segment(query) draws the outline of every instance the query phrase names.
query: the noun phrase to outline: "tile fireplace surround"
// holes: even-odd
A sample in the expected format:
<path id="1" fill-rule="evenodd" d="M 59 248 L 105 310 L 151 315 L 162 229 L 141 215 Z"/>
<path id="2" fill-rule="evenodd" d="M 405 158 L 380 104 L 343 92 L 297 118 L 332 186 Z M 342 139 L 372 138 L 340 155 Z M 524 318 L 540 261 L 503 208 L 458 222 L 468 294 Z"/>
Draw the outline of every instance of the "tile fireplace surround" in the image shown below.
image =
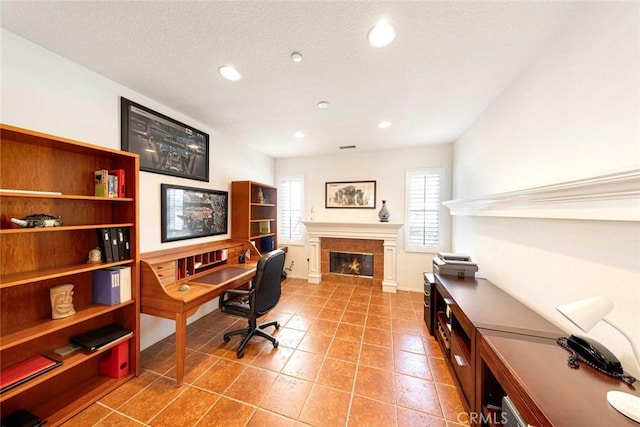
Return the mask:
<path id="1" fill-rule="evenodd" d="M 396 223 L 386 223 L 380 222 L 356 223 L 308 221 L 303 221 L 307 231 L 310 250 L 308 283 L 320 283 L 324 275 L 328 275 L 328 255 L 330 247 L 340 243 L 340 250 L 346 249 L 345 242 L 336 242 L 337 239 L 349 239 L 354 246 L 351 250 L 355 252 L 373 252 L 381 262 L 374 259 L 374 279 L 369 278 L 369 285 L 381 285 L 384 292 L 396 293 L 397 287 L 397 262 L 396 245 L 399 229 L 404 224 Z M 380 250 L 362 251 L 362 245 L 380 245 Z M 341 280 L 358 280 L 363 281 L 368 279 L 357 277 L 353 279 L 347 278 Z M 380 278 L 376 273 L 380 268 L 375 266 L 383 266 Z M 382 241 L 381 245 L 374 242 L 357 242 L 360 241 Z M 323 271 L 323 263 L 327 270 Z"/>

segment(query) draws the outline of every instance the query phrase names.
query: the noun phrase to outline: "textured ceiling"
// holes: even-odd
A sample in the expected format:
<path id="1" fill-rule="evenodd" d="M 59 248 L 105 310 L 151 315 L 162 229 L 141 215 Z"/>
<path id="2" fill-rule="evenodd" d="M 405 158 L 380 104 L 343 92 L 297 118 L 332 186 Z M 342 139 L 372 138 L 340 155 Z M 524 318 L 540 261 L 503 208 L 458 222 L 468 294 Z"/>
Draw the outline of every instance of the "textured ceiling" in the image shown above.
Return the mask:
<path id="1" fill-rule="evenodd" d="M 235 141 L 277 158 L 335 153 L 340 145 L 356 145 L 359 151 L 453 142 L 493 100 L 561 30 L 586 3 L 553 1 L 347 2 L 306 1 L 290 2 L 174 2 L 20 2 L 1 2 L 1 27 L 197 120 Z M 367 44 L 366 35 L 371 26 L 383 17 L 394 25 L 398 36 L 390 46 L 376 49 Z M 229 82 L 215 72 L 223 63 L 235 66 L 244 77 L 240 82 Z M 289 55 L 296 50 L 305 56 L 302 63 L 293 63 Z M 376 128 L 381 119 L 393 122 L 389 130 Z M 330 101 L 330 107 L 322 111 L 315 106 L 322 100 Z M 292 137 L 295 131 L 305 132 L 304 140 Z"/>

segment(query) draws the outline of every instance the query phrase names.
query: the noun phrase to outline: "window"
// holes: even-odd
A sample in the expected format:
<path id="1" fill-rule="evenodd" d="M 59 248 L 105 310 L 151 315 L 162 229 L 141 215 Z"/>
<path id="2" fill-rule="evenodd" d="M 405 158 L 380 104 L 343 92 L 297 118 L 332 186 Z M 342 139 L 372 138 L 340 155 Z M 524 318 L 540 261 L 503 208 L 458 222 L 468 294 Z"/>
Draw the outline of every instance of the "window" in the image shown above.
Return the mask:
<path id="1" fill-rule="evenodd" d="M 425 168 L 423 169 L 411 169 L 406 171 L 406 189 L 407 217 L 405 226 L 406 234 L 406 251 L 436 252 L 442 249 L 441 202 L 441 192 L 443 177 L 443 168 Z"/>
<path id="2" fill-rule="evenodd" d="M 279 178 L 278 190 L 279 194 L 278 239 L 280 243 L 302 243 L 302 235 L 301 224 L 303 208 L 304 180 L 303 176 L 289 176 Z"/>

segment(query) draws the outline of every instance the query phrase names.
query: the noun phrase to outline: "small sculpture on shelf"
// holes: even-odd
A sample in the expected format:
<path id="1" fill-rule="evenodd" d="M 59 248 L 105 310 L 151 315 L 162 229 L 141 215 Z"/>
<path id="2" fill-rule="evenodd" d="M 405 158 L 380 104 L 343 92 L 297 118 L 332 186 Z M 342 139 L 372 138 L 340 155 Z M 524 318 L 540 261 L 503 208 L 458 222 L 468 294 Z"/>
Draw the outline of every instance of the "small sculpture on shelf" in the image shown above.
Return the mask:
<path id="1" fill-rule="evenodd" d="M 263 192 L 261 188 L 259 188 L 258 191 L 258 201 L 260 204 L 264 204 L 265 202 L 265 198 Z"/>
<path id="2" fill-rule="evenodd" d="M 102 254 L 99 248 L 97 247 L 89 251 L 87 263 L 101 263 L 102 261 Z"/>
<path id="3" fill-rule="evenodd" d="M 63 284 L 50 288 L 50 297 L 52 309 L 52 319 L 60 319 L 68 317 L 76 313 L 73 304 L 73 293 L 74 284 Z"/>
<path id="4" fill-rule="evenodd" d="M 63 225 L 61 218 L 50 215 L 44 214 L 33 214 L 20 219 L 16 218 L 11 218 L 11 222 L 25 228 L 35 228 L 54 227 L 58 227 Z"/>

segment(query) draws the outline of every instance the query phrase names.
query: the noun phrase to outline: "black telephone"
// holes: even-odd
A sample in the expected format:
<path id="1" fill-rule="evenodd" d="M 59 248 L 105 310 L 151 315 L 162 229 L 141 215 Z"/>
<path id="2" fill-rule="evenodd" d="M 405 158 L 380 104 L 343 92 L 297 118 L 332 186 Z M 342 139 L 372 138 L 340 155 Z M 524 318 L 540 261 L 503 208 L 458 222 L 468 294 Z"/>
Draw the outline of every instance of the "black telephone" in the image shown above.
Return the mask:
<path id="1" fill-rule="evenodd" d="M 578 368 L 578 363 L 583 362 L 597 370 L 613 377 L 617 378 L 630 385 L 637 380 L 632 376 L 624 373 L 623 368 L 620 362 L 613 353 L 600 343 L 592 339 L 582 336 L 572 335 L 567 338 L 561 337 L 556 340 L 559 345 L 572 353 L 567 360 L 569 364 L 572 368 Z"/>
<path id="2" fill-rule="evenodd" d="M 585 360 L 599 369 L 614 374 L 623 374 L 623 369 L 621 364 L 613 353 L 600 343 L 592 339 L 582 336 L 571 335 L 567 340 L 568 346 L 575 351 L 578 355 L 582 356 Z"/>

